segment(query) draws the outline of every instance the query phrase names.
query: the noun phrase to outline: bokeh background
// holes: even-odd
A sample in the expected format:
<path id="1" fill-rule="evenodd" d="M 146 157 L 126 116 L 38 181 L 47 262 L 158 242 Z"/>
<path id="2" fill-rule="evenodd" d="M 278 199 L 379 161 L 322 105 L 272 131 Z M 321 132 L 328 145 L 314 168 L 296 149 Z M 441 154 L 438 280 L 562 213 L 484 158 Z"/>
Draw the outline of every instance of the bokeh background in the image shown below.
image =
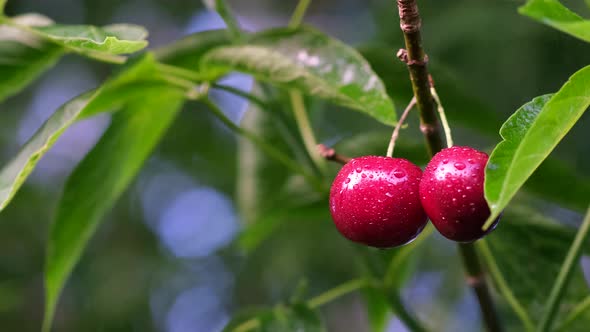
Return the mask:
<path id="1" fill-rule="evenodd" d="M 351 245 L 337 235 L 329 218 L 309 218 L 297 211 L 249 256 L 233 245 L 245 219 L 239 207 L 244 205 L 243 153 L 249 153 L 232 132 L 194 104 L 188 104 L 145 167 L 101 226 L 67 284 L 57 311 L 55 331 L 120 331 L 219 332 L 238 309 L 255 305 L 270 305 L 286 300 L 305 279 L 312 296 L 355 276 Z M 420 0 L 424 42 L 434 73 L 450 77 L 451 87 L 440 86 L 441 97 L 445 100 L 444 89 L 461 91 L 452 102 L 467 116 L 477 118 L 482 108 L 486 110 L 485 124 L 475 129 L 459 124 L 454 131 L 456 142 L 489 150 L 500 139 L 495 132 L 514 110 L 537 95 L 557 91 L 572 73 L 590 62 L 590 45 L 517 15 L 518 1 L 459 0 L 455 1 Z M 79 160 L 92 147 L 110 121 L 108 114 L 73 125 L 42 161 L 11 204 L 0 216 L 0 331 L 39 331 L 43 308 L 42 273 L 47 232 L 65 179 Z M 122 22 L 144 25 L 150 32 L 150 48 L 161 46 L 192 32 L 223 27 L 219 17 L 194 0 L 8 0 L 7 13 L 39 12 L 61 23 L 101 25 Z M 52 112 L 68 99 L 99 84 L 111 74 L 113 67 L 70 54 L 23 92 L 0 105 L 0 163 L 6 163 Z M 464 286 L 454 244 L 436 235 L 426 245 L 404 290 L 404 297 L 423 319 L 436 323 L 440 331 L 477 331 L 481 326 L 475 298 Z M 354 46 L 389 48 L 392 63 L 397 61 L 393 54 L 403 45 L 394 0 L 314 0 L 304 21 Z M 363 133 L 387 133 L 386 128 L 358 113 L 310 102 L 315 132 L 321 141 L 331 145 Z M 297 1 L 229 0 L 244 28 L 253 31 L 285 25 Z M 352 294 L 322 308 L 322 316 L 330 331 L 366 331 L 368 322 L 361 296 Z M 590 116 L 586 113 L 554 153 L 573 170 L 590 177 Z M 234 121 L 240 121 L 248 105 L 236 97 L 216 91 L 214 98 Z M 576 224 L 582 216 L 576 211 L 524 197 L 548 214 L 568 223 Z M 401 136 L 411 144 L 422 143 L 414 118 Z M 233 75 L 224 82 L 248 90 L 253 81 L 245 75 Z M 284 189 L 284 170 L 270 169 L 268 179 L 277 179 L 276 193 Z M 342 148 L 351 155 L 365 154 L 362 143 L 349 144 Z M 583 1 L 563 1 L 581 14 L 590 14 Z M 403 325 L 392 317 L 388 331 L 405 331 Z M 388 85 L 403 84 L 408 78 L 402 70 Z M 381 144 L 384 153 L 388 138 L 382 135 Z M 590 263 L 586 260 L 586 274 L 590 276 Z M 399 110 L 404 104 L 395 100 Z"/>

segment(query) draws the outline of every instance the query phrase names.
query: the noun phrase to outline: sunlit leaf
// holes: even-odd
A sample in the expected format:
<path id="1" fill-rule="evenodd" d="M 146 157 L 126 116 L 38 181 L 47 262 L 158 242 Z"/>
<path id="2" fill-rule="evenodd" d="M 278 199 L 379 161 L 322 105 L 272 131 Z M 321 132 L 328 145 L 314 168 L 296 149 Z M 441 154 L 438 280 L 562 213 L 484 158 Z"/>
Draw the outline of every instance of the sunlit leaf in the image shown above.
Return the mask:
<path id="1" fill-rule="evenodd" d="M 356 50 L 337 40 L 310 28 L 290 29 L 278 28 L 251 35 L 245 44 L 218 47 L 204 55 L 201 64 L 202 70 L 211 70 L 216 67 L 220 75 L 231 70 L 240 71 L 254 75 L 258 79 L 273 83 L 284 87 L 297 88 L 309 95 L 327 99 L 337 104 L 363 112 L 386 124 L 395 124 L 396 118 L 393 105 L 386 92 L 382 82 L 363 58 Z"/>
<path id="2" fill-rule="evenodd" d="M 109 25 L 101 28 L 93 26 L 81 25 L 63 25 L 57 24 L 53 25 L 34 28 L 41 36 L 54 41 L 72 51 L 91 57 L 106 61 L 121 62 L 125 59 L 115 55 L 133 53 L 146 47 L 148 43 L 145 39 L 147 36 L 147 31 L 142 27 L 136 25 L 122 24 Z"/>
<path id="3" fill-rule="evenodd" d="M 48 18 L 39 14 L 27 14 L 10 18 L 6 18 L 2 27 L 9 28 L 11 32 L 16 31 L 21 34 L 25 33 L 62 47 L 66 50 L 103 61 L 118 63 L 122 63 L 127 59 L 120 54 L 128 54 L 136 52 L 146 47 L 148 43 L 146 39 L 148 33 L 142 26 L 128 24 L 116 24 L 99 27 L 87 25 L 71 25 L 55 24 Z"/>
<path id="4" fill-rule="evenodd" d="M 519 8 L 519 13 L 520 13 L 568 34 L 590 43 L 590 21 L 583 18 L 571 11 L 556 0 L 529 0 L 527 3 Z"/>
<path id="5" fill-rule="evenodd" d="M 581 116 L 590 104 L 590 67 L 585 67 L 573 75 L 569 80 L 557 93 L 552 96 L 547 95 L 536 98 L 523 106 L 512 115 L 501 128 L 500 133 L 504 140 L 498 144 L 492 153 L 486 169 L 485 180 L 485 195 L 491 209 L 491 215 L 488 220 L 488 224 L 497 217 L 525 182 L 562 139 Z M 590 197 L 590 192 L 583 196 Z"/>
<path id="6" fill-rule="evenodd" d="M 114 115 L 110 126 L 101 139 L 76 168 L 68 180 L 50 232 L 45 270 L 46 302 L 46 313 L 44 323 L 44 331 L 49 330 L 59 295 L 64 284 L 102 218 L 131 182 L 180 109 L 183 101 L 183 92 L 175 88 L 161 88 L 158 94 L 146 95 L 128 102 L 125 108 Z"/>
<path id="7" fill-rule="evenodd" d="M 575 235 L 575 229 L 556 222 L 527 207 L 519 206 L 507 209 L 498 227 L 491 235 L 486 238 L 499 268 L 514 295 L 533 319 L 539 319 L 542 315 L 549 293 Z M 578 265 L 576 272 L 569 285 L 560 307 L 559 315 L 562 319 L 574 306 L 588 295 L 589 289 L 581 270 L 581 265 Z M 587 331 L 587 327 L 590 322 L 590 311 L 573 323 L 568 331 L 577 332 Z M 584 254 L 590 254 L 590 247 L 585 247 Z"/>
<path id="8" fill-rule="evenodd" d="M 163 84 L 151 84 L 149 80 L 155 80 L 156 70 L 155 63 L 152 58 L 147 57 L 133 65 L 111 80 L 106 82 L 101 88 L 87 92 L 73 99 L 62 106 L 53 114 L 49 118 L 25 144 L 14 158 L 5 165 L 0 171 L 0 211 L 6 206 L 35 167 L 40 159 L 53 145 L 68 127 L 78 120 L 95 114 L 102 111 L 116 110 L 125 100 L 137 94 L 159 89 Z"/>

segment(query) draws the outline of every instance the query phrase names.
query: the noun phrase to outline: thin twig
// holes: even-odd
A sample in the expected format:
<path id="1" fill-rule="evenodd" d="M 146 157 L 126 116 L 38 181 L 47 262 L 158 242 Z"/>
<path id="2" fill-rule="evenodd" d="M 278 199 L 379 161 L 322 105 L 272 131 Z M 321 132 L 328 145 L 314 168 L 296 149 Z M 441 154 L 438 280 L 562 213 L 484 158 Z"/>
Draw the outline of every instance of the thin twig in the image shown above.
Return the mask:
<path id="1" fill-rule="evenodd" d="M 227 3 L 223 0 L 210 0 L 206 2 L 214 6 L 214 8 L 223 20 L 226 25 L 229 32 L 234 40 L 241 40 L 243 36 L 239 22 Z"/>
<path id="2" fill-rule="evenodd" d="M 295 28 L 299 26 L 311 1 L 312 0 L 300 0 L 292 15 L 288 25 L 291 28 Z"/>
<path id="3" fill-rule="evenodd" d="M 321 294 L 308 300 L 306 304 L 312 309 L 315 309 L 334 300 L 357 290 L 370 286 L 370 281 L 365 278 L 360 278 L 358 279 L 354 279 L 328 290 Z M 260 327 L 260 321 L 256 318 L 252 318 L 242 323 L 232 330 L 234 332 L 244 332 L 251 331 Z"/>
<path id="4" fill-rule="evenodd" d="M 352 158 L 344 156 L 340 154 L 336 153 L 336 152 L 333 148 L 329 148 L 323 144 L 318 144 L 317 146 L 317 150 L 320 156 L 325 159 L 330 161 L 334 161 L 339 163 L 343 165 L 349 162 Z"/>
<path id="5" fill-rule="evenodd" d="M 326 162 L 316 154 L 314 150 L 317 144 L 317 142 L 306 110 L 302 93 L 292 88 L 288 93 L 298 129 L 306 149 L 313 162 L 320 171 L 321 173 L 325 173 L 326 169 Z"/>
<path id="6" fill-rule="evenodd" d="M 416 98 L 412 97 L 411 101 L 409 103 L 402 114 L 392 133 L 392 134 L 388 147 L 386 156 L 391 157 L 393 156 L 394 149 L 395 145 L 395 143 L 399 135 L 399 131 L 406 119 L 409 113 L 413 108 L 416 104 Z"/>
<path id="7" fill-rule="evenodd" d="M 351 280 L 329 290 L 307 301 L 308 306 L 311 308 L 316 308 L 328 303 L 338 298 L 357 290 L 365 287 L 369 285 L 369 281 L 365 278 L 360 278 Z"/>

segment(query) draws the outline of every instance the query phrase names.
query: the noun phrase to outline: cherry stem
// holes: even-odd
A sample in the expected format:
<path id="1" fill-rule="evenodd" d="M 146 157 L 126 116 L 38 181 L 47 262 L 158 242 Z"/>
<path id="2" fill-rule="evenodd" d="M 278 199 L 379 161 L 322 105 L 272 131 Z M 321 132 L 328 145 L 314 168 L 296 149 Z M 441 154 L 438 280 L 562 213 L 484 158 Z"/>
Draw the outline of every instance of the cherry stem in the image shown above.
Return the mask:
<path id="1" fill-rule="evenodd" d="M 439 97 L 434 86 L 435 85 L 431 85 L 430 91 L 437 105 L 437 111 L 438 111 L 442 126 L 445 134 L 447 146 L 448 148 L 453 146 L 454 145 L 453 141 L 450 127 L 443 107 Z"/>
<path id="2" fill-rule="evenodd" d="M 336 152 L 333 148 L 329 148 L 323 144 L 318 144 L 317 147 L 317 152 L 318 150 L 320 156 L 325 159 L 331 161 L 337 162 L 343 165 L 349 162 L 352 158 L 336 153 Z"/>
<path id="3" fill-rule="evenodd" d="M 392 157 L 394 151 L 395 143 L 399 135 L 399 131 L 403 125 L 409 113 L 413 108 L 416 104 L 416 100 L 415 96 L 414 96 L 406 107 L 394 129 L 390 140 L 386 156 L 388 157 Z"/>

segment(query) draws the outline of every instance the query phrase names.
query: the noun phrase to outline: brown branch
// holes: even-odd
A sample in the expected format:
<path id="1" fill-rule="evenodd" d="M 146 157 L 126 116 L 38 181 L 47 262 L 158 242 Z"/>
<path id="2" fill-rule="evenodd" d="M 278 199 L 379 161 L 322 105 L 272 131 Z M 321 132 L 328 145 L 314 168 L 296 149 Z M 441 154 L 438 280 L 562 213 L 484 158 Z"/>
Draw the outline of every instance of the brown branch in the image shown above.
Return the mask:
<path id="1" fill-rule="evenodd" d="M 400 19 L 400 26 L 404 36 L 406 49 L 398 51 L 398 57 L 407 64 L 409 71 L 414 94 L 420 114 L 420 128 L 425 137 L 430 155 L 432 156 L 443 148 L 443 141 L 438 121 L 436 105 L 430 90 L 432 80 L 429 76 L 427 68 L 428 59 L 423 49 L 420 30 L 421 26 L 421 21 L 416 0 L 397 0 Z M 472 288 L 477 297 L 485 324 L 489 332 L 499 332 L 503 330 L 486 281 L 485 272 L 480 262 L 473 244 L 458 244 L 466 272 L 468 286 Z"/>
<path id="2" fill-rule="evenodd" d="M 337 162 L 343 165 L 349 162 L 352 158 L 338 154 L 333 148 L 329 148 L 323 144 L 317 144 L 317 149 L 321 157 L 325 158 L 326 160 L 333 161 Z"/>
<path id="3" fill-rule="evenodd" d="M 410 74 L 413 92 L 417 102 L 417 106 L 420 111 L 420 128 L 426 139 L 428 149 L 431 156 L 443 148 L 443 141 L 441 136 L 436 113 L 436 105 L 431 94 L 427 65 L 428 59 L 424 52 L 422 45 L 420 28 L 421 22 L 416 1 L 414 0 L 397 0 L 400 18 L 400 26 L 403 31 L 406 49 L 398 51 L 398 57 L 407 64 Z"/>

